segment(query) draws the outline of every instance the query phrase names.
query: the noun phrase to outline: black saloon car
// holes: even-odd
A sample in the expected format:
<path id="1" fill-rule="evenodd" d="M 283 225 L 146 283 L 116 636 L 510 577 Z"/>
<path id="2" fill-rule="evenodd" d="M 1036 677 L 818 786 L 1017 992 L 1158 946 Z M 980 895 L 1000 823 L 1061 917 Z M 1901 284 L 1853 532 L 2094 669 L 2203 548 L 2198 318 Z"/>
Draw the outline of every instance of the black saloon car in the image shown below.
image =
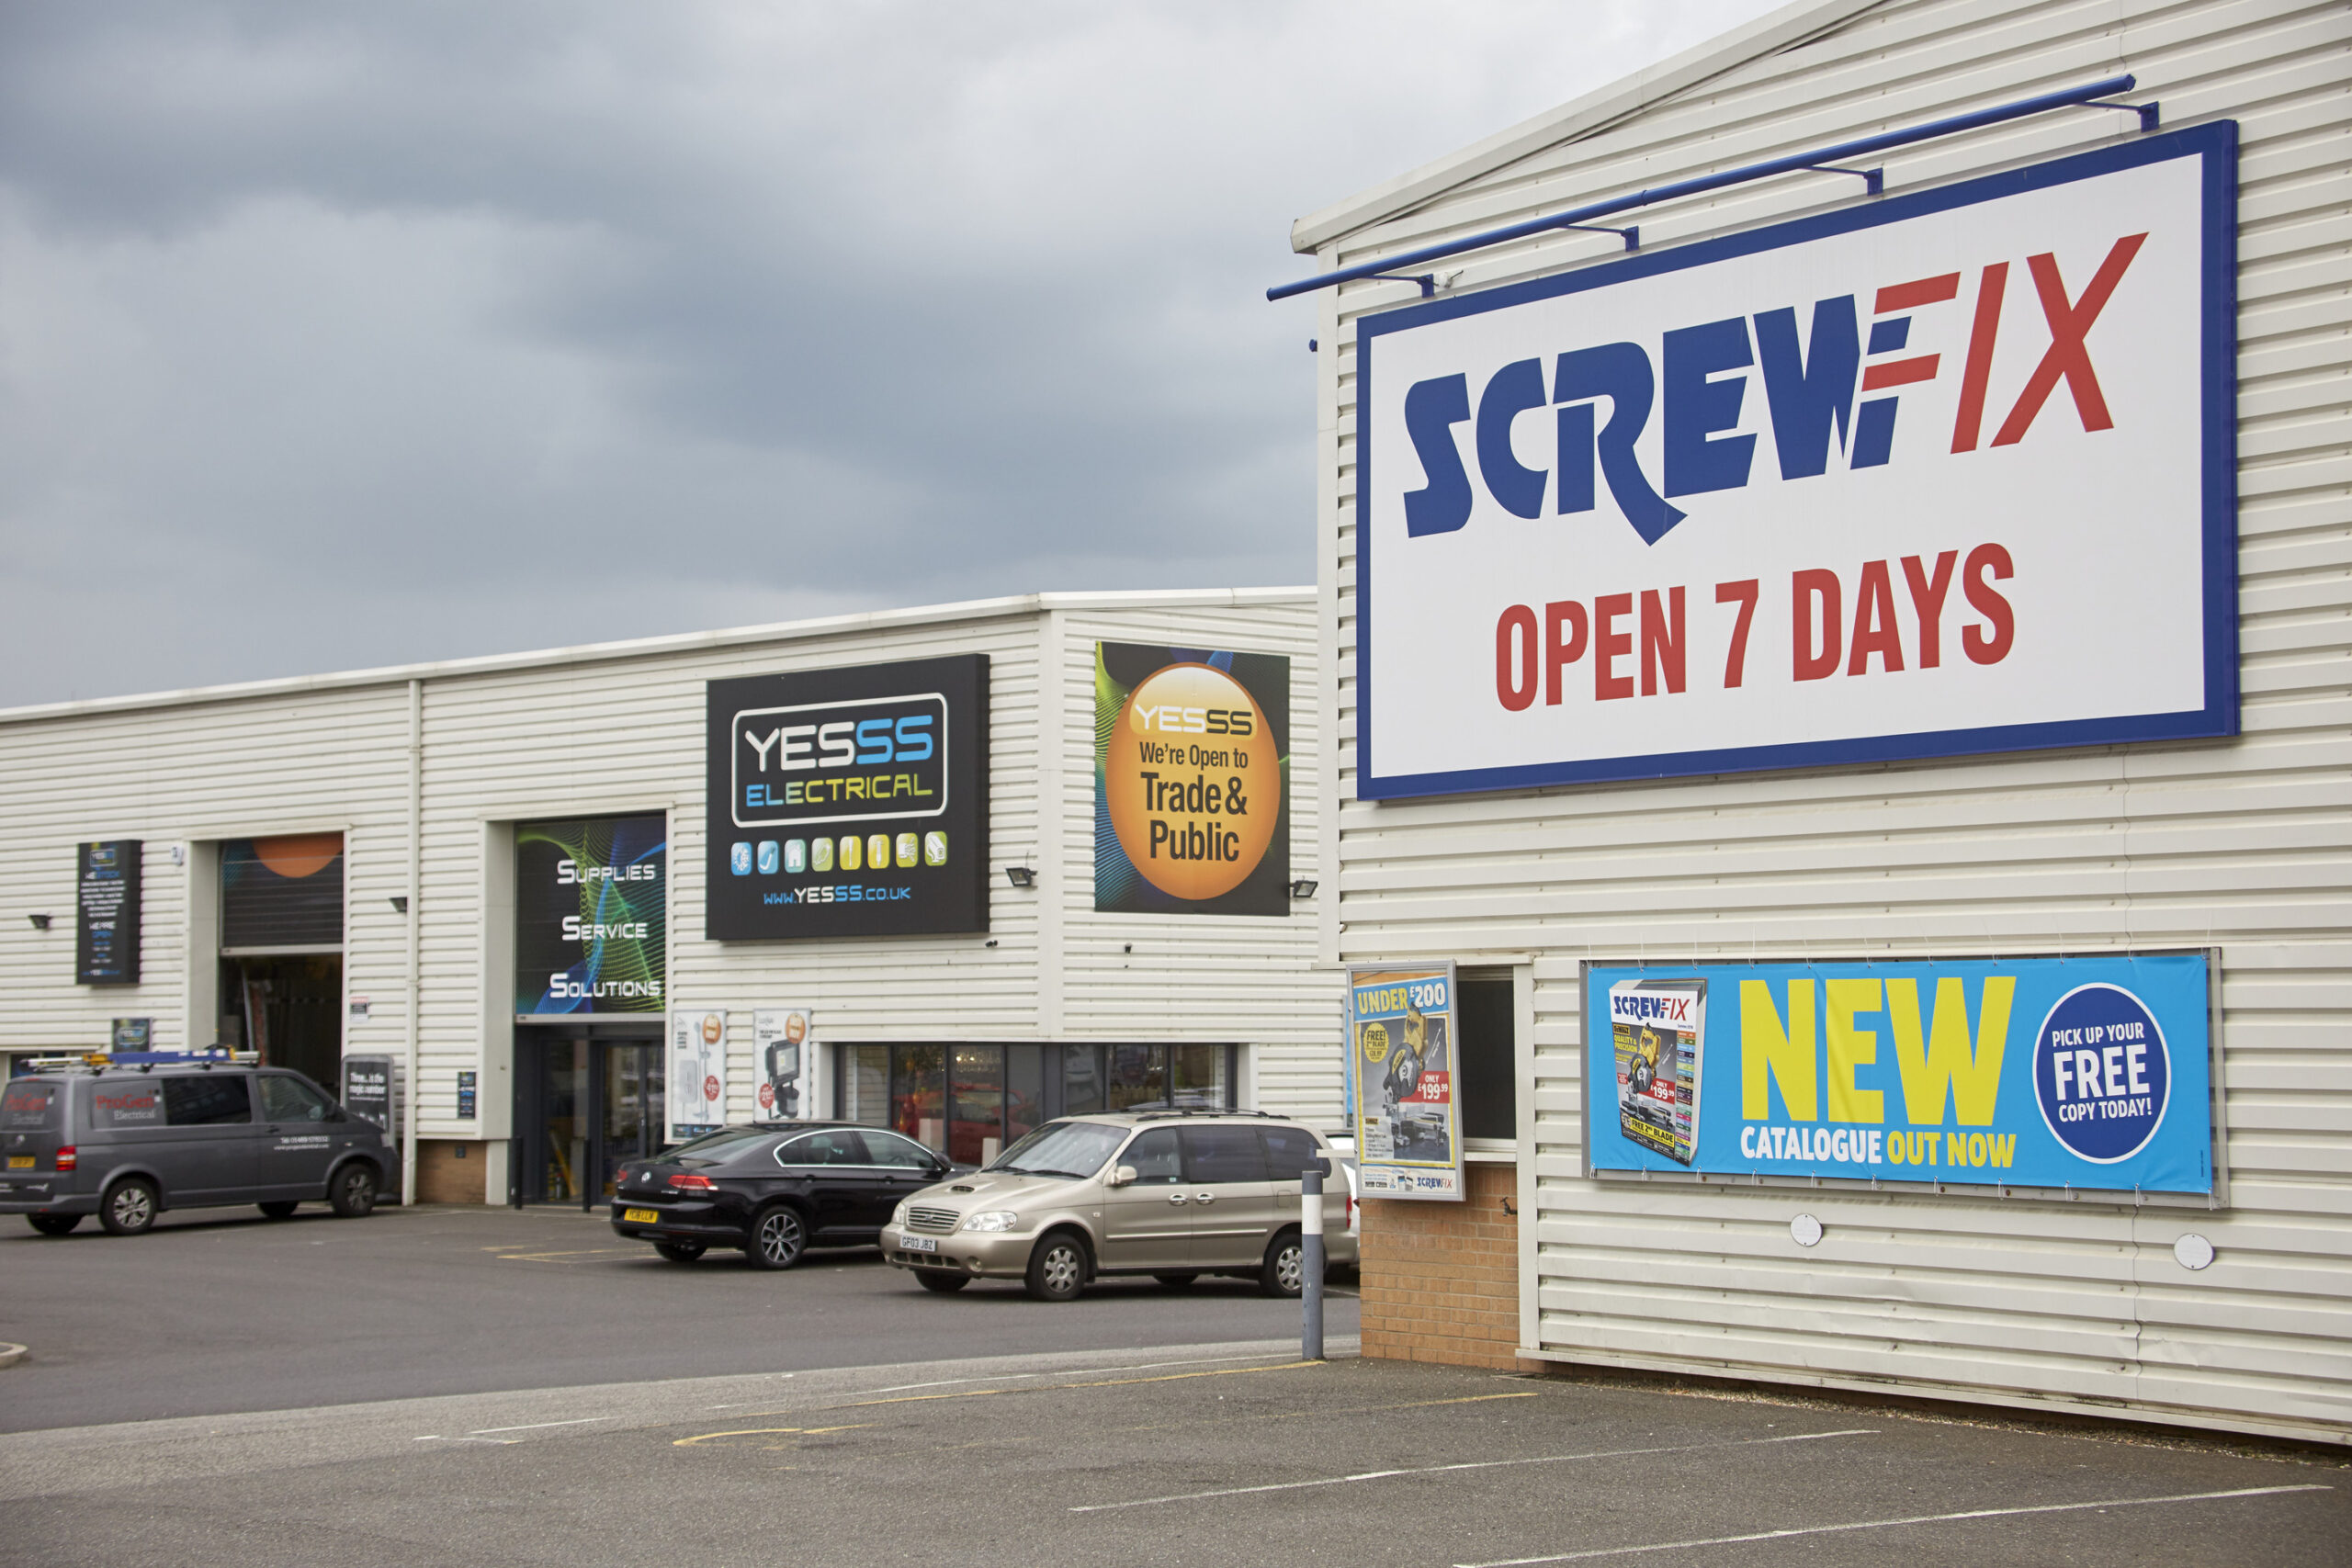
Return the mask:
<path id="1" fill-rule="evenodd" d="M 619 1171 L 610 1220 L 617 1235 L 650 1242 L 661 1256 L 676 1263 L 693 1262 L 712 1247 L 741 1248 L 755 1268 L 790 1269 L 808 1246 L 872 1245 L 901 1199 L 961 1169 L 933 1151 L 892 1132 L 842 1123 L 799 1122 L 725 1127 L 649 1159 L 627 1163 Z"/>

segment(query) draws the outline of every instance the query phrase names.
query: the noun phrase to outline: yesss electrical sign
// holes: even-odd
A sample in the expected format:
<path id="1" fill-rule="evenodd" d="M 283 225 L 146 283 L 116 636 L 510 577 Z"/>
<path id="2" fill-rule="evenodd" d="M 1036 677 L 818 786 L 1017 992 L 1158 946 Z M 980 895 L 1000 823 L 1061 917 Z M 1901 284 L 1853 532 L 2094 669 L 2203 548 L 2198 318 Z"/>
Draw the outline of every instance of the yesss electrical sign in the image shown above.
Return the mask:
<path id="1" fill-rule="evenodd" d="M 1358 482 L 1362 795 L 1365 798 L 2235 733 L 2234 126 L 2224 123 L 2154 135 L 2088 154 L 1374 317 L 1359 323 L 1363 461 Z"/>

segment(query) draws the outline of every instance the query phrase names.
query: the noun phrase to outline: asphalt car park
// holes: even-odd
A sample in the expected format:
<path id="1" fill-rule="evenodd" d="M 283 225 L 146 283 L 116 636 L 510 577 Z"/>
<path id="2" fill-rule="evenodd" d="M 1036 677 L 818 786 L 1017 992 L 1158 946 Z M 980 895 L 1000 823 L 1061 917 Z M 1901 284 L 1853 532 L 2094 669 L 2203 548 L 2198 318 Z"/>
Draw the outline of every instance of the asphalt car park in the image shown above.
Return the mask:
<path id="1" fill-rule="evenodd" d="M 389 1402 L 304 1411 L 0 1436 L 0 1498 L 9 1521 L 4 1555 L 45 1565 L 497 1562 L 924 1564 L 1044 1561 L 1217 1568 L 1279 1562 L 1494 1568 L 1570 1562 L 1652 1562 L 1750 1568 L 2014 1563 L 2340 1565 L 2352 1540 L 2352 1475 L 2342 1456 L 2266 1452 L 2208 1440 L 2102 1429 L 2062 1430 L 1765 1394 L 1696 1393 L 1385 1362 L 1301 1363 L 1277 1346 L 1086 1352 Z"/>
<path id="2" fill-rule="evenodd" d="M 0 1226 L 0 1339 L 29 1345 L 32 1354 L 0 1376 L 0 1431 L 409 1397 L 1031 1352 L 1297 1338 L 1299 1304 L 1262 1298 L 1250 1281 L 1204 1279 L 1181 1293 L 1145 1280 L 1105 1279 L 1075 1302 L 1041 1307 L 1014 1282 L 984 1281 L 954 1297 L 928 1294 L 871 1248 L 813 1249 L 789 1272 L 756 1270 L 737 1252 L 717 1252 L 684 1269 L 661 1259 L 649 1245 L 616 1235 L 604 1211 L 422 1207 L 340 1221 L 321 1206 L 272 1221 L 249 1209 L 167 1211 L 145 1235 L 115 1237 L 88 1225 L 62 1238 L 40 1236 L 17 1221 Z M 1355 1333 L 1355 1302 L 1342 1285 L 1329 1305 L 1334 1341 Z"/>

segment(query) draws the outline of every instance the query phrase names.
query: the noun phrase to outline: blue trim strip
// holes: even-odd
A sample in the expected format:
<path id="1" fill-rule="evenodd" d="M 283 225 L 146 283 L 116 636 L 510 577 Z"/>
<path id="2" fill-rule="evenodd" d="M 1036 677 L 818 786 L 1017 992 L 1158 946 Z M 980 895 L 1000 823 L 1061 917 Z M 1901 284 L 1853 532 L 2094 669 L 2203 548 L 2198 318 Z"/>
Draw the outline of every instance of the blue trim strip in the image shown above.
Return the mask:
<path id="1" fill-rule="evenodd" d="M 2201 283 L 2204 707 L 2196 710 L 1776 745 L 1383 776 L 1377 772 L 1372 652 L 1375 616 L 1371 516 L 1375 454 L 1368 438 L 1359 441 L 1356 510 L 1357 721 L 1355 796 L 1374 800 L 1817 766 L 1840 766 L 2005 751 L 2232 737 L 2240 732 L 2237 576 L 2235 211 L 2238 126 L 2223 120 L 2157 134 L 2102 149 L 1796 220 L 1363 317 L 1358 323 L 1359 429 L 1369 430 L 1378 339 L 1391 333 L 1745 256 L 2185 156 L 2202 157 L 2204 243 Z"/>
<path id="2" fill-rule="evenodd" d="M 2085 85 L 1970 113 L 1637 192 L 1268 288 L 1265 297 L 1272 301 L 1560 229 L 1585 227 L 1590 219 L 1782 174 L 1804 171 L 1853 175 L 1861 171 L 1822 170 L 1819 165 L 2068 107 L 2123 107 L 2141 112 L 2144 128 L 2150 106 L 2090 105 L 2089 100 L 2134 89 L 2136 78 L 2127 73 Z"/>

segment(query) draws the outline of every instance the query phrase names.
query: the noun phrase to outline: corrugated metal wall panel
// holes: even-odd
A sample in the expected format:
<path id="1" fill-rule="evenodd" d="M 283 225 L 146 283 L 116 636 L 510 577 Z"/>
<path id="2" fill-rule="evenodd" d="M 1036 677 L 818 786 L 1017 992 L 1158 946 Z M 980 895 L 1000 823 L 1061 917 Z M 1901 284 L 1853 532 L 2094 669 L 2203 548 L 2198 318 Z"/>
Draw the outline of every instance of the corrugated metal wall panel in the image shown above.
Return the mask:
<path id="1" fill-rule="evenodd" d="M 1898 1383 L 2006 1401 L 2138 1402 L 2148 1413 L 2341 1437 L 2352 1429 L 2352 426 L 2346 347 L 2352 277 L 2352 11 L 2291 0 L 2177 6 L 1928 0 L 1880 6 L 1798 48 L 1745 62 L 1598 132 L 1530 155 L 1325 246 L 1317 261 L 1330 267 L 1590 199 L 2130 70 L 2172 124 L 2223 117 L 2242 122 L 2240 386 L 2243 739 L 2225 745 L 2165 746 L 1366 806 L 1353 801 L 1354 314 L 1405 302 L 1411 287 L 1371 282 L 1323 296 L 1317 444 L 1324 636 L 1336 692 L 1326 808 L 1345 900 L 1325 921 L 1325 956 L 1533 960 L 1532 1170 L 1536 1315 L 1527 1343 L 1563 1356 L 1853 1384 Z M 2085 951 L 2129 944 L 2219 946 L 2230 1207 L 2221 1211 L 1584 1181 L 1581 1172 L 1579 958 Z M 1889 189 L 2078 149 L 2131 129 L 2086 108 L 1889 153 Z M 1636 213 L 1646 246 L 1849 200 L 1851 181 L 1798 175 Z M 1565 234 L 1437 264 L 1468 288 L 1608 257 L 1610 236 Z M 2222 1261 L 2191 1275 L 2168 1251 L 2190 1227 L 2214 1240 Z M 1801 1208 L 1824 1221 L 1828 1239 L 1803 1252 L 1785 1229 Z"/>

